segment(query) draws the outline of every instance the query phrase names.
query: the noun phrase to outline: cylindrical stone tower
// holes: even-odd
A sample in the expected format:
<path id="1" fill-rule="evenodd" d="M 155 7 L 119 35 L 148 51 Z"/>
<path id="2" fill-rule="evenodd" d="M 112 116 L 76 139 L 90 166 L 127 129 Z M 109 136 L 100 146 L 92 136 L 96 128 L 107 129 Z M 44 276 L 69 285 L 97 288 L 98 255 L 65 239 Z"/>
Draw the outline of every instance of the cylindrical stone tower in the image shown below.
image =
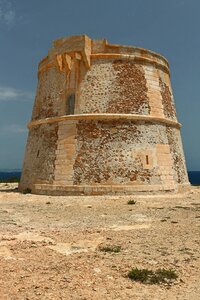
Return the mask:
<path id="1" fill-rule="evenodd" d="M 55 41 L 47 56 L 39 63 L 38 78 L 38 87 L 31 121 L 28 125 L 29 132 L 20 187 L 21 192 L 30 189 L 33 193 L 62 195 L 71 194 L 100 194 L 148 192 L 180 191 L 189 187 L 180 133 L 180 125 L 177 120 L 170 80 L 168 61 L 159 54 L 140 48 L 109 44 L 106 40 L 92 40 L 86 35 L 63 38 Z"/>

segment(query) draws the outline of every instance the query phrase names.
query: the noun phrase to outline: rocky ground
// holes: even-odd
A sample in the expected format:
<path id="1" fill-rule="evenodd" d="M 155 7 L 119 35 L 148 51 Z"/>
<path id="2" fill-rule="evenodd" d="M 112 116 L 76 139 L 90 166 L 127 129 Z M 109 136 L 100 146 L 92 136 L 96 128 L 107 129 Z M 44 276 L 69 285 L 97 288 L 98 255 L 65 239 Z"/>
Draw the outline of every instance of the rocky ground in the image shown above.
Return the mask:
<path id="1" fill-rule="evenodd" d="M 69 197 L 42 196 L 17 193 L 16 184 L 0 184 L 0 299 L 4 300 L 69 299 L 77 300 L 158 299 L 184 299 L 193 300 L 200 299 L 200 188 L 193 188 L 190 193 L 182 195 L 148 196 L 91 196 Z M 163 284 L 149 285 L 131 281 L 127 276 L 128 272 L 134 267 L 155 270 L 162 268 L 175 270 L 179 278 L 171 284 Z M 120 245 L 121 249 L 118 253 L 101 251 L 102 247 L 111 247 Z M 136 204 L 130 205 L 126 203 L 130 200 L 135 200 Z"/>

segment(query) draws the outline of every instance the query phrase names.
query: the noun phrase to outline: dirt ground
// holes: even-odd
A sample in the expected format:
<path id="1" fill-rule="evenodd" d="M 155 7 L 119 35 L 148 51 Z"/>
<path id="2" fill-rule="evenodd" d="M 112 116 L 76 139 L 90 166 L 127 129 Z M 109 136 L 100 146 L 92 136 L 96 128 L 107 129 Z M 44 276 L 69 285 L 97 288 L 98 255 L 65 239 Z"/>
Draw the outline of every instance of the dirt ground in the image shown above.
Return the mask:
<path id="1" fill-rule="evenodd" d="M 20 194 L 16 189 L 16 184 L 0 184 L 0 300 L 15 300 L 56 299 L 91 300 L 160 299 L 182 299 L 193 300 L 200 299 L 200 188 L 192 188 L 191 192 L 183 195 L 119 196 L 58 196 L 42 196 L 27 194 Z M 172 284 L 149 285 L 131 281 L 127 276 L 128 272 L 134 267 L 155 270 L 161 268 L 172 269 L 176 271 L 178 279 Z M 100 247 L 105 247 L 121 246 L 121 251 L 117 253 L 100 251 Z M 129 206 L 127 202 L 133 198 L 137 203 Z"/>

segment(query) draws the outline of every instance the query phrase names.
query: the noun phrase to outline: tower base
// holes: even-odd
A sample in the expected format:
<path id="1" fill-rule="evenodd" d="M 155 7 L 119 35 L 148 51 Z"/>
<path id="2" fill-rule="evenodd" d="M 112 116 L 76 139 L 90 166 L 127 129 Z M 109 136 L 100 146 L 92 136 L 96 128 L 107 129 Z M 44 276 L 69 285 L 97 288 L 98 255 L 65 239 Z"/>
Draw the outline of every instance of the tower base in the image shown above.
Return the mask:
<path id="1" fill-rule="evenodd" d="M 151 193 L 156 194 L 173 193 L 186 192 L 190 190 L 190 184 L 182 184 L 174 186 L 174 187 L 166 185 L 67 185 L 45 184 L 35 184 L 32 189 L 31 192 L 35 194 L 44 195 L 64 196 L 69 195 L 117 195 L 115 194 L 122 195 L 147 194 Z"/>

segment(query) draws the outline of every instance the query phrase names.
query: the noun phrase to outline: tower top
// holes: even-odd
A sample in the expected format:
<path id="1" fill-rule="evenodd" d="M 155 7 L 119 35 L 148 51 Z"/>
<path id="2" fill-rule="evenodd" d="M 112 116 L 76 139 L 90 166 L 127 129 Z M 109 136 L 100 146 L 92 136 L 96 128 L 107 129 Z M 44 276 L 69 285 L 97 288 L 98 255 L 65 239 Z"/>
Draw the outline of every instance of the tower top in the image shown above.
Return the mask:
<path id="1" fill-rule="evenodd" d="M 127 46 L 116 44 L 111 44 L 105 39 L 92 39 L 85 35 L 76 35 L 74 36 L 64 37 L 53 41 L 53 47 L 49 50 L 48 55 L 39 63 L 39 68 L 51 62 L 52 59 L 56 56 L 64 54 L 72 55 L 75 53 L 79 53 L 83 58 L 86 66 L 89 68 L 91 63 L 91 59 L 97 57 L 107 58 L 130 59 L 137 61 L 141 61 L 157 65 L 165 69 L 169 72 L 169 65 L 167 59 L 160 54 L 146 49 L 133 46 Z"/>

